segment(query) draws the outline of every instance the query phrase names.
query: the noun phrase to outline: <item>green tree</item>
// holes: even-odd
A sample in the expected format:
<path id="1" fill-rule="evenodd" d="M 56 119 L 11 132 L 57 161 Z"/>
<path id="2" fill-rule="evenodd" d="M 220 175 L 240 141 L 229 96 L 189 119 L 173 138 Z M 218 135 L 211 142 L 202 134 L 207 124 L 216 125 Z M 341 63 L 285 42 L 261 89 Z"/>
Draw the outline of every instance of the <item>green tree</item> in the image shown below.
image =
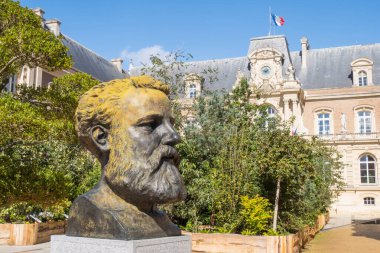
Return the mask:
<path id="1" fill-rule="evenodd" d="M 177 209 L 173 209 L 172 215 L 180 222 L 189 228 L 197 230 L 197 225 L 209 225 L 216 226 L 220 231 L 242 233 L 244 229 L 241 219 L 242 201 L 242 195 L 252 199 L 258 194 L 268 199 L 273 207 L 273 219 L 270 225 L 277 230 L 277 222 L 281 228 L 280 232 L 293 231 L 313 222 L 317 215 L 326 211 L 336 193 L 333 187 L 338 190 L 340 185 L 339 172 L 341 165 L 337 152 L 315 139 L 307 140 L 299 136 L 292 136 L 287 123 L 275 118 L 268 118 L 266 105 L 253 105 L 250 100 L 254 95 L 246 80 L 242 80 L 241 84 L 229 94 L 225 93 L 218 93 L 205 97 L 197 99 L 192 110 L 196 120 L 184 128 L 183 135 L 183 141 L 178 148 L 183 159 L 180 169 L 188 186 L 188 197 L 185 203 L 178 205 Z M 266 226 L 266 231 L 270 233 L 270 228 Z"/>
<path id="2" fill-rule="evenodd" d="M 66 138 L 68 123 L 58 119 L 47 119 L 45 114 L 41 113 L 40 109 L 29 103 L 25 103 L 8 94 L 0 94 L 0 126 L 2 130 L 2 137 L 0 140 L 0 151 L 6 148 L 19 143 L 34 143 L 50 139 L 48 138 L 57 139 Z"/>
<path id="3" fill-rule="evenodd" d="M 336 193 L 331 187 L 341 187 L 340 178 L 340 170 L 342 165 L 339 161 L 339 157 L 333 149 L 327 147 L 321 142 L 316 139 L 308 140 L 299 136 L 291 136 L 289 128 L 285 125 L 262 131 L 256 137 L 257 147 L 254 151 L 255 157 L 255 166 L 257 169 L 257 174 L 261 179 L 262 189 L 274 205 L 273 225 L 273 230 L 277 231 L 278 217 L 282 218 L 282 226 L 289 230 L 296 230 L 304 225 L 314 222 L 317 215 L 326 211 Z M 326 163 L 330 164 L 327 169 Z"/>
<path id="4" fill-rule="evenodd" d="M 0 155 L 0 197 L 0 205 L 2 206 L 20 202 L 26 202 L 30 204 L 36 204 L 47 207 L 54 204 L 63 199 L 71 199 L 73 194 L 75 175 L 82 162 L 81 160 L 83 155 L 78 155 L 81 151 L 79 147 L 67 145 L 61 142 L 51 140 L 35 143 L 20 143 L 4 150 Z"/>
<path id="5" fill-rule="evenodd" d="M 39 66 L 51 71 L 68 68 L 73 64 L 71 58 L 68 54 L 68 49 L 61 43 L 59 35 L 58 37 L 42 27 L 41 20 L 32 10 L 20 6 L 19 2 L 15 2 L 11 0 L 0 0 L 0 84 L 0 92 L 6 87 L 2 81 L 14 74 L 23 66 L 26 65 L 33 67 Z"/>
<path id="6" fill-rule="evenodd" d="M 6 208 L 12 206 L 26 211 L 25 206 L 37 206 L 45 208 L 51 208 L 63 202 L 66 206 L 68 201 L 72 200 L 93 186 L 100 176 L 100 167 L 96 159 L 79 145 L 74 127 L 74 113 L 80 96 L 90 88 L 100 82 L 81 72 L 54 79 L 50 89 L 35 89 L 24 87 L 19 87 L 19 92 L 15 97 L 4 93 L 0 95 L 0 126 L 4 131 L 4 135 L 0 142 L 0 206 Z"/>

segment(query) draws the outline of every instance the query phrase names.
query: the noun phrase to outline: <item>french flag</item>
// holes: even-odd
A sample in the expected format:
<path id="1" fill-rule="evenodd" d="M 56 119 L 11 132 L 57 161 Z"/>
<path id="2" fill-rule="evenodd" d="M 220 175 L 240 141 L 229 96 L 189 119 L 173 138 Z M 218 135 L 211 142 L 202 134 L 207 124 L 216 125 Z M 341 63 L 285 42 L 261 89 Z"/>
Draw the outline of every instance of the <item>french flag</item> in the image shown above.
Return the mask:
<path id="1" fill-rule="evenodd" d="M 272 18 L 275 25 L 278 26 L 283 26 L 285 22 L 284 18 L 280 16 L 278 16 L 274 14 L 272 14 Z"/>

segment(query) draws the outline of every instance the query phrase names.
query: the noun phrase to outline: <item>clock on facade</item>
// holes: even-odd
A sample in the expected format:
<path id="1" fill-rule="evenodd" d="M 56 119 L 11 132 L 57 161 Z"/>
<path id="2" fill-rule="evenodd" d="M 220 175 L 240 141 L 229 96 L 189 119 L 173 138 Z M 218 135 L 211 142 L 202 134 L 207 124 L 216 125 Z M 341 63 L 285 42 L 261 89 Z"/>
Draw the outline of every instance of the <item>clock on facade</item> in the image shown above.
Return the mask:
<path id="1" fill-rule="evenodd" d="M 261 76 L 264 78 L 268 78 L 271 74 L 271 69 L 270 67 L 265 65 L 265 67 L 264 65 L 261 69 Z"/>

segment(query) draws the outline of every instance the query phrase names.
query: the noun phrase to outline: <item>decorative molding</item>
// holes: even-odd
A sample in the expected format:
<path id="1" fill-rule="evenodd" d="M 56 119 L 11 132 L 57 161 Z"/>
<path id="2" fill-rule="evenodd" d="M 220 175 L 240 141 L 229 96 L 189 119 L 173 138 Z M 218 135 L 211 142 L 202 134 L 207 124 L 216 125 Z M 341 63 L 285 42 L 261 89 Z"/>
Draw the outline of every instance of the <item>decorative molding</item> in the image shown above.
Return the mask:
<path id="1" fill-rule="evenodd" d="M 256 50 L 249 54 L 250 68 L 251 73 L 249 83 L 257 88 L 263 89 L 264 91 L 268 91 L 275 90 L 282 87 L 283 79 L 282 67 L 284 58 L 284 55 L 279 51 L 277 49 L 268 47 L 269 48 L 263 48 Z"/>

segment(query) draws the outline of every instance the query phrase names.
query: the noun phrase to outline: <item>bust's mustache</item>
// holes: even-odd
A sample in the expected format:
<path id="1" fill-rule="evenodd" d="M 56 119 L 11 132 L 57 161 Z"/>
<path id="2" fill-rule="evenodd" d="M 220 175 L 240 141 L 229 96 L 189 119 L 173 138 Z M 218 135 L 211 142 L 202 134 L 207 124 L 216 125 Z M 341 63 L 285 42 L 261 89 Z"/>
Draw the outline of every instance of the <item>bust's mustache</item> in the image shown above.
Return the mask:
<path id="1" fill-rule="evenodd" d="M 178 168 L 180 160 L 179 157 L 178 153 L 175 148 L 167 145 L 160 145 L 155 150 L 149 158 L 149 159 L 146 165 L 147 167 L 146 169 L 152 174 L 157 172 L 160 168 L 164 161 L 166 161 L 173 164 L 174 166 Z"/>

